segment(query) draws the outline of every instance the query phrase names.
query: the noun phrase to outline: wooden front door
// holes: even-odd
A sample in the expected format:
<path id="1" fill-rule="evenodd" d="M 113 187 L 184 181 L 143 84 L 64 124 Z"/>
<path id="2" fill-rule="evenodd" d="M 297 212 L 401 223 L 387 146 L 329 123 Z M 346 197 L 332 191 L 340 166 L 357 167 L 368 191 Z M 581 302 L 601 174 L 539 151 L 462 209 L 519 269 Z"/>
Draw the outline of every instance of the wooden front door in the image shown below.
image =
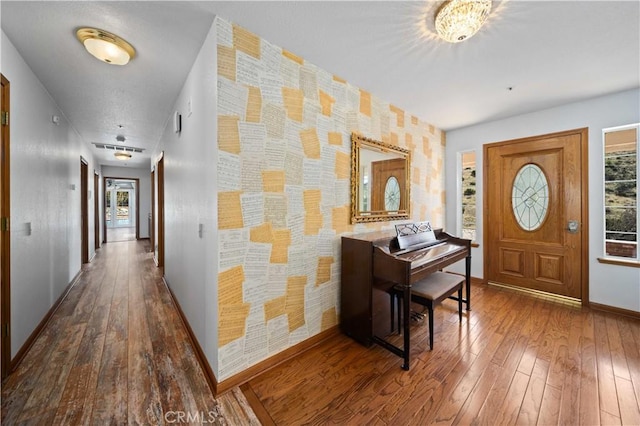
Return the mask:
<path id="1" fill-rule="evenodd" d="M 587 221 L 587 128 L 570 131 L 486 145 L 484 149 L 484 188 L 485 276 L 489 282 L 511 285 L 587 301 L 587 252 L 588 248 Z"/>
<path id="2" fill-rule="evenodd" d="M 403 210 L 407 209 L 405 197 L 406 191 L 406 160 L 403 158 L 371 162 L 371 188 L 372 200 L 371 198 L 372 211 L 390 211 Z M 390 182 L 389 178 L 394 178 L 396 182 Z"/>

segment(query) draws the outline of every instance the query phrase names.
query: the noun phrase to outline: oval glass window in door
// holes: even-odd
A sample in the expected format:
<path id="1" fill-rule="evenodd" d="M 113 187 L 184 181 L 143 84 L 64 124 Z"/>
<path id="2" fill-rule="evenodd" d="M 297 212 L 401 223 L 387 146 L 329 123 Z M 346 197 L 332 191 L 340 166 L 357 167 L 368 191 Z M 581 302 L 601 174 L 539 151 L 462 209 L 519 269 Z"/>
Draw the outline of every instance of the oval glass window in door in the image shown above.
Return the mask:
<path id="1" fill-rule="evenodd" d="M 384 200 L 385 206 L 385 210 L 390 211 L 397 211 L 400 206 L 400 189 L 399 184 L 397 180 L 394 176 L 388 177 L 385 187 L 385 196 Z"/>
<path id="2" fill-rule="evenodd" d="M 540 167 L 531 163 L 523 166 L 518 172 L 513 182 L 512 195 L 512 207 L 513 213 L 520 227 L 527 231 L 533 231 L 539 228 L 542 224 L 547 214 L 549 202 L 549 190 L 548 181 L 544 173 Z"/>

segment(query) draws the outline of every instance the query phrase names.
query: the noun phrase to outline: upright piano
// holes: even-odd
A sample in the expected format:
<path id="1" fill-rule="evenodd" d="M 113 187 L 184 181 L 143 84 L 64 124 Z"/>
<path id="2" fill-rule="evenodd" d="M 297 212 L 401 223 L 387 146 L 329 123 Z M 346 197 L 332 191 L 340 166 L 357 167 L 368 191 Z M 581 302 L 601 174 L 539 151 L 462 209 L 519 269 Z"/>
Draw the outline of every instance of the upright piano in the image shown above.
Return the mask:
<path id="1" fill-rule="evenodd" d="M 394 230 L 374 232 L 342 237 L 341 284 L 341 300 L 340 325 L 343 332 L 364 345 L 369 346 L 373 343 L 379 344 L 404 359 L 403 369 L 409 370 L 410 336 L 410 303 L 411 285 L 432 273 L 464 259 L 466 280 L 464 302 L 467 310 L 471 310 L 470 293 L 471 241 L 452 236 L 440 229 L 429 229 L 429 233 L 404 237 Z M 392 334 L 391 294 L 394 288 L 403 290 L 403 343 L 402 348 L 388 341 L 388 337 Z"/>

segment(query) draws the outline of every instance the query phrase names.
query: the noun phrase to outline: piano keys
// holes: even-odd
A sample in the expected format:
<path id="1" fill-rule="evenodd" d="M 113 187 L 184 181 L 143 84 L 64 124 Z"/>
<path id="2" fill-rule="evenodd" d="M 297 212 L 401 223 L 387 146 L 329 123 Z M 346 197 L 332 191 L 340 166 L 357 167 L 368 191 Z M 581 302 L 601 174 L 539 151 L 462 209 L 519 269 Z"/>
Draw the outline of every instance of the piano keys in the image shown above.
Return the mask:
<path id="1" fill-rule="evenodd" d="M 341 300 L 340 325 L 343 332 L 367 347 L 375 342 L 404 359 L 403 369 L 409 370 L 410 336 L 410 293 L 412 284 L 445 267 L 461 260 L 465 259 L 465 297 L 463 301 L 467 310 L 471 310 L 470 291 L 471 241 L 452 236 L 437 228 L 426 240 L 413 236 L 409 238 L 410 243 L 407 247 L 393 230 L 368 233 L 342 237 L 341 286 Z M 398 285 L 404 290 L 403 305 L 403 345 L 399 347 L 388 340 L 392 332 L 394 319 L 391 313 L 391 290 Z"/>

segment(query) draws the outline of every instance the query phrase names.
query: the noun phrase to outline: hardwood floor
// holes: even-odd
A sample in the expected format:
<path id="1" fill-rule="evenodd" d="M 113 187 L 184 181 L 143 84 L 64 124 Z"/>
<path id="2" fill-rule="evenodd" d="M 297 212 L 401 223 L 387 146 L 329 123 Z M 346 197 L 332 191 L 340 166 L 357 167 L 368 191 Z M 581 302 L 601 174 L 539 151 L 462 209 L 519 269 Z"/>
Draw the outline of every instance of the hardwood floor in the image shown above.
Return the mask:
<path id="1" fill-rule="evenodd" d="M 458 322 L 456 302 L 449 300 L 435 310 L 435 339 L 433 352 L 428 350 L 427 324 L 414 325 L 412 331 L 412 358 L 410 372 L 401 370 L 401 359 L 378 346 L 365 348 L 344 335 L 326 342 L 250 381 L 243 390 L 263 424 L 292 425 L 308 424 L 391 425 L 457 424 L 588 425 L 640 425 L 640 320 L 561 304 L 479 284 L 472 289 L 473 310 L 464 316 L 462 324 Z"/>
<path id="2" fill-rule="evenodd" d="M 183 423 L 191 417 L 191 424 L 198 418 L 208 423 L 227 424 L 259 424 L 239 388 L 216 399 L 211 393 L 174 305 L 148 250 L 146 241 L 105 244 L 86 269 L 16 370 L 6 380 L 2 388 L 2 424 L 150 424 Z"/>
<path id="3" fill-rule="evenodd" d="M 427 324 L 413 325 L 411 370 L 402 371 L 400 358 L 377 346 L 366 348 L 342 334 L 248 382 L 216 398 L 211 394 L 175 308 L 146 247 L 147 241 L 106 244 L 86 269 L 23 360 L 2 386 L 2 424 L 159 424 L 179 421 L 178 415 L 200 416 L 200 420 L 235 425 L 260 424 L 294 425 L 305 424 L 394 425 L 417 424 L 556 424 L 587 425 L 640 424 L 640 320 L 564 305 L 482 285 L 473 286 L 473 309 L 458 323 L 456 302 L 447 301 L 435 310 L 435 338 L 433 351 L 428 350 Z"/>

